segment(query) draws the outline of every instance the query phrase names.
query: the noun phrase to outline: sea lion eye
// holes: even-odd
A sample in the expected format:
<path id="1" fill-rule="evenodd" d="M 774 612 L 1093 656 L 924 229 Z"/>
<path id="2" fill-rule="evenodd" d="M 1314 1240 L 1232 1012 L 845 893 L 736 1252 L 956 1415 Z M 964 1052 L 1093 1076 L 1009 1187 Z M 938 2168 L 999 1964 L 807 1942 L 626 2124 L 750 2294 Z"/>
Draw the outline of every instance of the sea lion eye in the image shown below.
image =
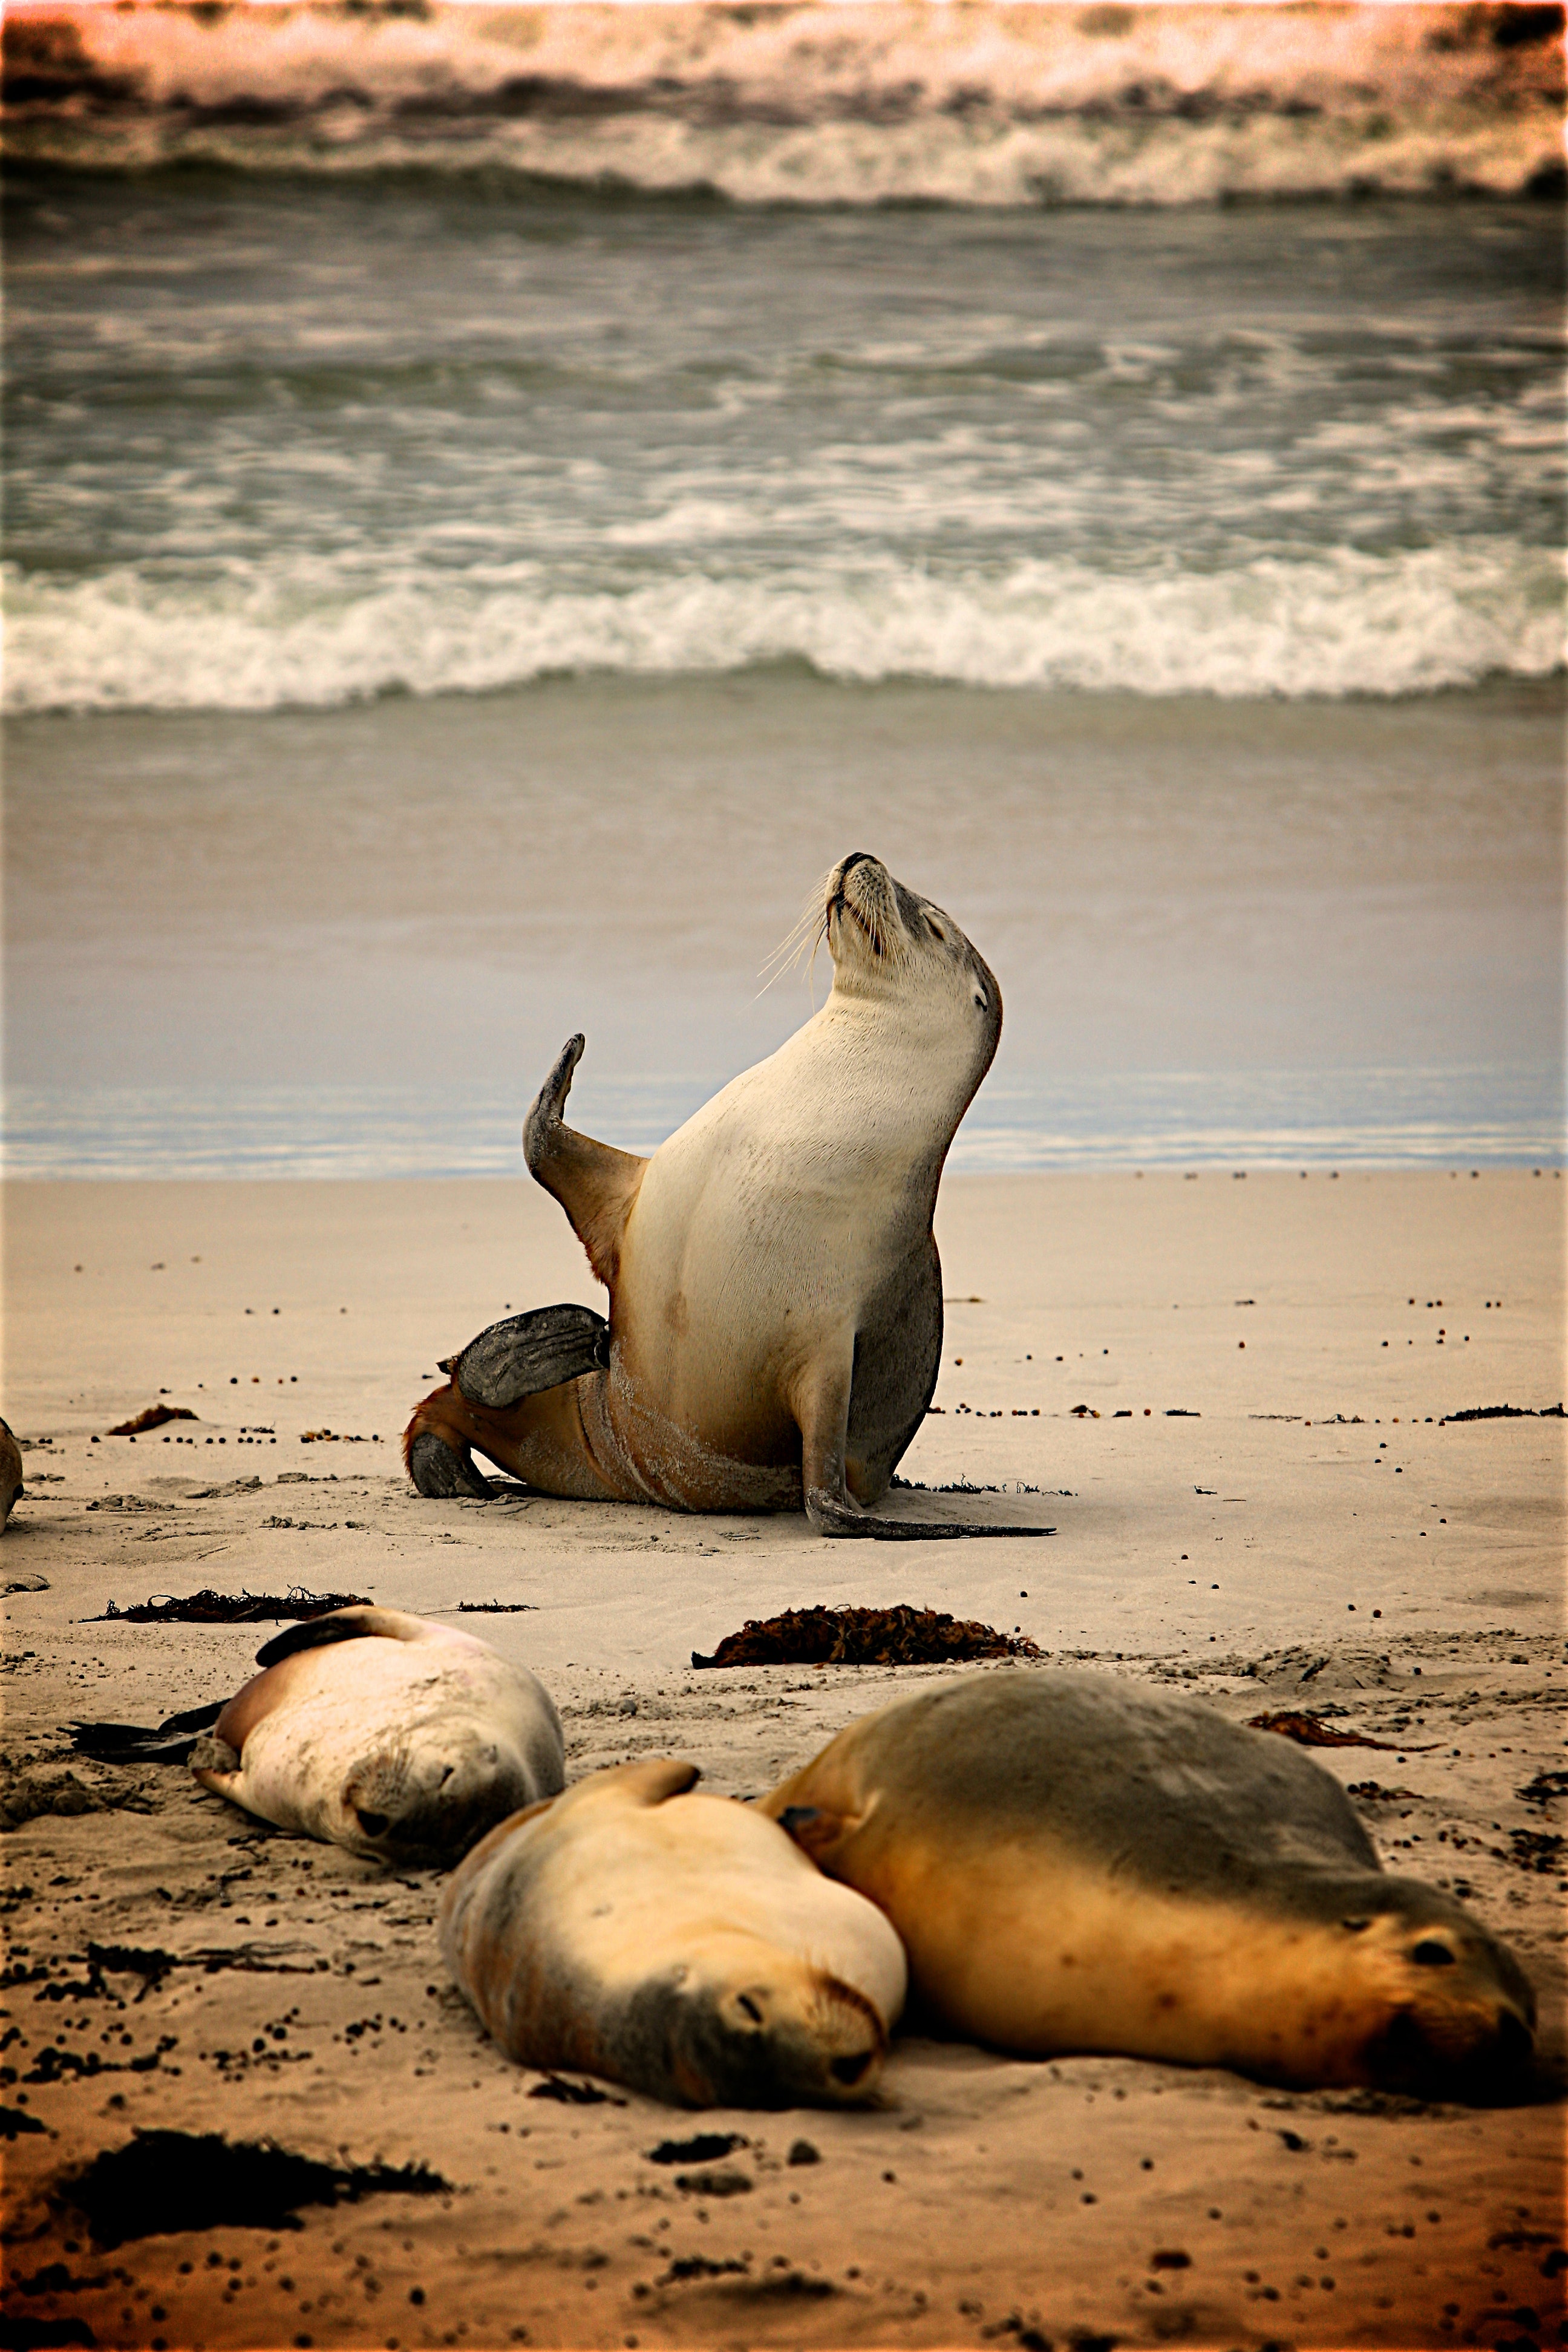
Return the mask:
<path id="1" fill-rule="evenodd" d="M 383 1835 L 389 1825 L 389 1816 L 378 1812 L 356 1809 L 356 1815 L 362 1830 L 365 1835 L 374 1838 Z"/>
<path id="2" fill-rule="evenodd" d="M 762 2010 L 750 1995 L 743 1993 L 738 1997 L 738 2006 L 752 2021 L 760 2025 L 764 2021 Z"/>
<path id="3" fill-rule="evenodd" d="M 973 993 L 973 1001 L 977 1008 L 984 1010 L 988 1003 L 988 999 L 984 990 L 976 989 Z"/>
<path id="4" fill-rule="evenodd" d="M 1342 1927 L 1350 1933 L 1358 1934 L 1365 1931 L 1371 1924 L 1368 1918 L 1347 1917 L 1342 1921 Z"/>
<path id="5" fill-rule="evenodd" d="M 1454 1965 L 1457 1957 L 1448 1946 L 1434 1939 L 1426 1939 L 1417 1944 L 1410 1955 L 1415 1963 L 1426 1966 L 1439 1967 Z"/>

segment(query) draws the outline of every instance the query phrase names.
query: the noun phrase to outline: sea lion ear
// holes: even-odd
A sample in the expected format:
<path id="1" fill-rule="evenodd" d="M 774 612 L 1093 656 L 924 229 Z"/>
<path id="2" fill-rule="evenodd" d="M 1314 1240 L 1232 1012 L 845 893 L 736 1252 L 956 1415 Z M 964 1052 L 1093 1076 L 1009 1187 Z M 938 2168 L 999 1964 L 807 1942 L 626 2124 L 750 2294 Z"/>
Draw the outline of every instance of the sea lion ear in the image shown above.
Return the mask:
<path id="1" fill-rule="evenodd" d="M 859 1819 L 812 1805 L 789 1805 L 777 1817 L 780 1825 L 803 1852 L 815 1861 L 859 1825 Z"/>
<path id="2" fill-rule="evenodd" d="M 421 1639 L 427 1631 L 423 1621 L 405 1612 L 366 1605 L 342 1609 L 297 1624 L 272 1638 L 256 1653 L 256 1663 L 266 1668 L 296 1653 L 342 1642 L 376 1637 L 412 1642 Z"/>

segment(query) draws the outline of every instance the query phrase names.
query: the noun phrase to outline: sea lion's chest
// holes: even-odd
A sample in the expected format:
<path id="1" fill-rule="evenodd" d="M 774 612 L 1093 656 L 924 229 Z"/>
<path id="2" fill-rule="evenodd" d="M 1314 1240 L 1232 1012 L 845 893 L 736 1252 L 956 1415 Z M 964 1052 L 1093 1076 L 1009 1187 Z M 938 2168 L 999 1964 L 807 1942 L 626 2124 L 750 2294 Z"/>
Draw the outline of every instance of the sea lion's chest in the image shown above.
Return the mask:
<path id="1" fill-rule="evenodd" d="M 661 1353 L 661 1338 L 722 1349 L 732 1366 L 752 1369 L 809 1354 L 830 1330 L 855 1319 L 858 1303 L 879 1289 L 895 1265 L 922 1247 L 929 1230 L 933 1186 L 921 1138 L 910 1136 L 882 1086 L 830 1084 L 834 1057 L 786 1050 L 728 1087 L 660 1148 L 648 1164 L 627 1223 L 615 1297 L 616 1331 L 645 1358 Z"/>

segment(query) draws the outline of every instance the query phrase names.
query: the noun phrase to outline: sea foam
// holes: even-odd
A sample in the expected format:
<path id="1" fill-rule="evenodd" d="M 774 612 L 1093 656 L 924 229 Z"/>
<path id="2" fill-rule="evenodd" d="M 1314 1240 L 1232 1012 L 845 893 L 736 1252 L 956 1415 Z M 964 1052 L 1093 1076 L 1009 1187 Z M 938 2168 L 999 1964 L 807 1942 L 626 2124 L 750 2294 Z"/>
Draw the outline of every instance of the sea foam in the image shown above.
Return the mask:
<path id="1" fill-rule="evenodd" d="M 318 561 L 269 560 L 216 583 L 158 583 L 130 569 L 72 583 L 8 575 L 5 701 L 10 710 L 321 707 L 384 694 L 489 690 L 562 672 L 710 672 L 798 659 L 827 677 L 867 682 L 903 677 L 990 688 L 1121 689 L 1144 694 L 1389 696 L 1469 684 L 1490 673 L 1546 676 L 1563 661 L 1563 563 L 1549 550 L 1473 542 L 1374 556 L 1342 550 L 1310 558 L 1268 557 L 1209 573 L 1164 569 L 1117 574 L 1047 559 L 949 577 L 889 560 L 812 574 L 800 567 L 753 579 L 686 573 L 616 593 L 550 589 L 531 566 L 489 584 L 410 577 L 352 591 Z"/>

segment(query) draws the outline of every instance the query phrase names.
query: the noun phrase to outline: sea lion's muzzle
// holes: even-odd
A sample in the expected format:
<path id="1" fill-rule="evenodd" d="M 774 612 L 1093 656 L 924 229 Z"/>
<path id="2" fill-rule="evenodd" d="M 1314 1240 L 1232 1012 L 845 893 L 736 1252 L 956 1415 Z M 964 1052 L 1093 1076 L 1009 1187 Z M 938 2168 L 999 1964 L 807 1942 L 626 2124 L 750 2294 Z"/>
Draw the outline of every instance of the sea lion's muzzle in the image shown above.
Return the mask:
<path id="1" fill-rule="evenodd" d="M 1510 2003 L 1475 2007 L 1421 2013 L 1414 2009 L 1399 2009 L 1366 2052 L 1368 2078 L 1381 2087 L 1414 2095 L 1487 2100 L 1516 2092 L 1534 2056 L 1534 2036 L 1529 2020 Z"/>

